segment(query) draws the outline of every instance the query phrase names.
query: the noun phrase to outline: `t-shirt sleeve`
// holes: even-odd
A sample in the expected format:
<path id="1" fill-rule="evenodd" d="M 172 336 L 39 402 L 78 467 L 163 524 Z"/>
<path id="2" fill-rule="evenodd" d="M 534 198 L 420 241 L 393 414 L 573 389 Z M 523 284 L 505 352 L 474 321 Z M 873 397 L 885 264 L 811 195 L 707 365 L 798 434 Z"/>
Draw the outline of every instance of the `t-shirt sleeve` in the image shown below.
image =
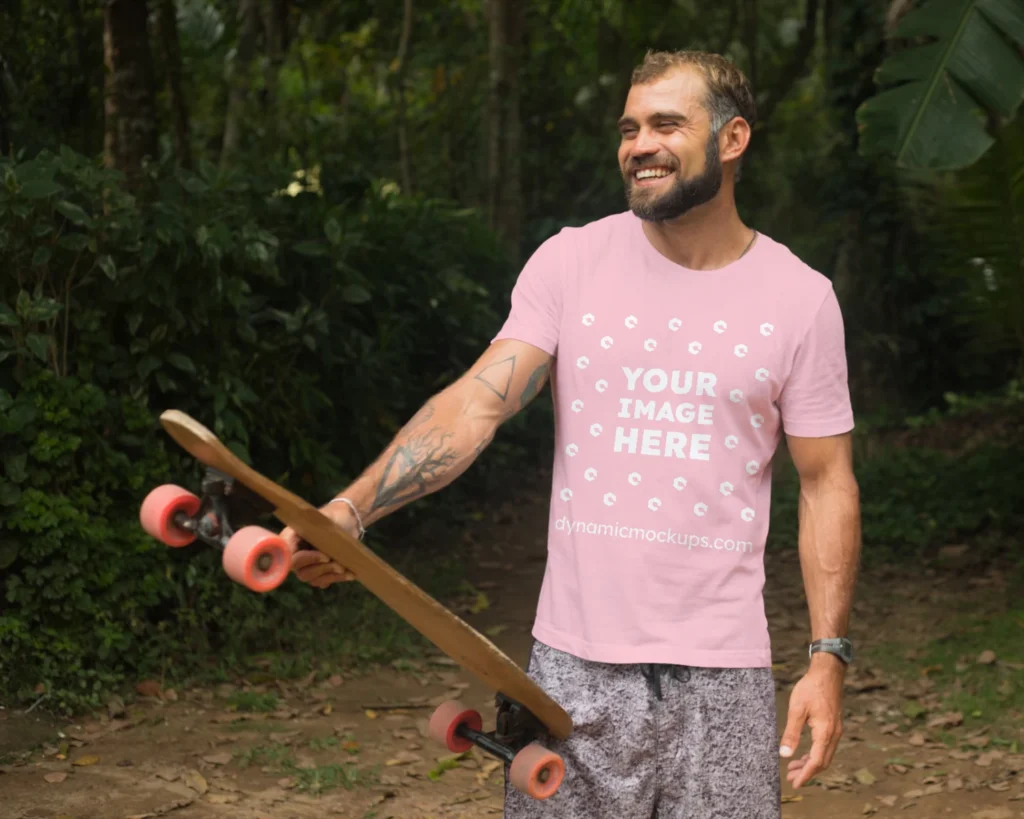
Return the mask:
<path id="1" fill-rule="evenodd" d="M 512 291 L 510 311 L 504 324 L 493 340 L 516 339 L 540 348 L 551 355 L 556 355 L 561 321 L 563 295 L 562 289 L 565 278 L 565 244 L 568 236 L 563 232 L 548 239 L 535 251 L 523 268 Z"/>
<path id="2" fill-rule="evenodd" d="M 854 428 L 854 420 L 849 391 L 843 317 L 833 288 L 829 287 L 828 292 L 804 337 L 797 348 L 793 366 L 779 399 L 783 427 L 786 433 L 798 437 L 822 437 L 846 433 Z"/>

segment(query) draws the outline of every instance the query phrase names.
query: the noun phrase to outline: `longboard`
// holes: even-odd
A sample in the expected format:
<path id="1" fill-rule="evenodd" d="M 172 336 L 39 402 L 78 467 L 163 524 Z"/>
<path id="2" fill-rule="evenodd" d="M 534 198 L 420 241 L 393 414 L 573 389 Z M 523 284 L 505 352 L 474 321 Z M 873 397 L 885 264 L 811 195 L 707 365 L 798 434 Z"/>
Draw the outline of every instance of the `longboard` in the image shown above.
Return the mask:
<path id="1" fill-rule="evenodd" d="M 453 660 L 498 695 L 497 730 L 484 734 L 480 715 L 456 701 L 441 705 L 430 720 L 431 733 L 453 751 L 466 751 L 475 744 L 506 762 L 512 784 L 535 798 L 546 799 L 556 791 L 566 773 L 561 759 L 536 742 L 544 733 L 563 741 L 573 730 L 571 716 L 490 640 L 417 586 L 312 505 L 254 470 L 231 452 L 210 430 L 183 412 L 168 409 L 159 418 L 164 429 L 180 446 L 208 468 L 202 499 L 178 486 L 166 485 L 153 490 L 143 503 L 139 519 L 147 532 L 171 546 L 184 546 L 198 539 L 223 549 L 223 565 L 229 576 L 256 591 L 270 591 L 287 578 L 291 553 L 276 534 L 252 525 L 234 529 L 230 517 L 232 495 L 239 495 L 238 482 L 265 502 L 269 511 L 308 543 L 351 571 L 360 583 Z"/>

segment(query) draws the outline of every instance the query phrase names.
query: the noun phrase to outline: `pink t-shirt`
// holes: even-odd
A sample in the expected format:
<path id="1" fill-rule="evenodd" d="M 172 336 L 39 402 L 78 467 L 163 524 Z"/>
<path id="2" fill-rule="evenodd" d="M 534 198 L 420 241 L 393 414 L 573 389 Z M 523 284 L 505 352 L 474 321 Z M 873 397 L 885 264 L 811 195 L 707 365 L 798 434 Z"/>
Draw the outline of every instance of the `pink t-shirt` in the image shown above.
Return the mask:
<path id="1" fill-rule="evenodd" d="M 815 438 L 852 430 L 842 317 L 830 281 L 762 233 L 746 256 L 720 270 L 689 270 L 667 260 L 646 240 L 640 220 L 628 211 L 576 228 L 566 228 L 543 244 L 526 264 L 512 293 L 511 313 L 496 339 L 519 339 L 556 356 L 551 381 L 556 410 L 555 445 L 547 563 L 533 634 L 539 641 L 584 659 L 614 663 L 666 663 L 714 667 L 768 667 L 772 661 L 763 603 L 764 549 L 769 522 L 771 460 L 782 434 Z"/>

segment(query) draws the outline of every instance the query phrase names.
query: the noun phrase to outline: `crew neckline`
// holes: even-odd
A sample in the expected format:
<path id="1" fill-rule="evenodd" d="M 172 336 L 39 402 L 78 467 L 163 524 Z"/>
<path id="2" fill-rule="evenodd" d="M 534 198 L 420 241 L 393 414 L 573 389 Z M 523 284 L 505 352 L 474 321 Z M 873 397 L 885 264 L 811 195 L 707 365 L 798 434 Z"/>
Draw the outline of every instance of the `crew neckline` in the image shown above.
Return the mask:
<path id="1" fill-rule="evenodd" d="M 631 224 L 632 237 L 641 245 L 644 258 L 657 268 L 662 269 L 671 274 L 680 274 L 698 276 L 713 276 L 720 277 L 731 276 L 747 271 L 764 251 L 763 245 L 767 243 L 768 237 L 758 229 L 753 246 L 743 255 L 722 267 L 705 270 L 690 268 L 673 261 L 656 249 L 644 232 L 643 221 L 631 211 L 627 211 Z"/>

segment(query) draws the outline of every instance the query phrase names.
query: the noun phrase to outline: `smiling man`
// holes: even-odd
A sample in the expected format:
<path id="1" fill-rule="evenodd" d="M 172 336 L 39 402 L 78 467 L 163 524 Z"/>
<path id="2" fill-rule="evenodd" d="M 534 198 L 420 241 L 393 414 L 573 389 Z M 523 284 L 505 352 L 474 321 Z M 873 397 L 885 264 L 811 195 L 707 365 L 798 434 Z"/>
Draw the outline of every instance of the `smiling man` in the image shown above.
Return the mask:
<path id="1" fill-rule="evenodd" d="M 568 740 L 548 744 L 566 760 L 566 781 L 551 799 L 539 802 L 507 787 L 505 817 L 512 819 L 780 819 L 779 755 L 792 758 L 805 728 L 810 728 L 811 749 L 788 764 L 788 780 L 797 788 L 829 765 L 841 734 L 841 696 L 846 664 L 853 658 L 847 631 L 860 545 L 859 498 L 852 467 L 850 407 L 842 316 L 830 282 L 778 243 L 742 223 L 733 194 L 756 115 L 753 93 L 741 71 L 717 54 L 650 53 L 635 72 L 621 120 L 619 158 L 629 210 L 580 227 L 564 229 L 540 247 L 519 275 L 507 321 L 473 368 L 426 404 L 383 454 L 325 510 L 355 534 L 386 514 L 455 480 L 483 450 L 503 421 L 527 405 L 550 377 L 557 414 L 546 571 L 539 602 L 528 672 L 571 714 L 576 729 Z M 790 696 L 786 729 L 778 742 L 771 652 L 762 596 L 773 456 L 784 434 L 800 478 L 799 547 L 810 621 L 809 665 Z M 300 578 L 319 588 L 352 576 L 317 552 L 296 553 L 292 565 Z"/>

